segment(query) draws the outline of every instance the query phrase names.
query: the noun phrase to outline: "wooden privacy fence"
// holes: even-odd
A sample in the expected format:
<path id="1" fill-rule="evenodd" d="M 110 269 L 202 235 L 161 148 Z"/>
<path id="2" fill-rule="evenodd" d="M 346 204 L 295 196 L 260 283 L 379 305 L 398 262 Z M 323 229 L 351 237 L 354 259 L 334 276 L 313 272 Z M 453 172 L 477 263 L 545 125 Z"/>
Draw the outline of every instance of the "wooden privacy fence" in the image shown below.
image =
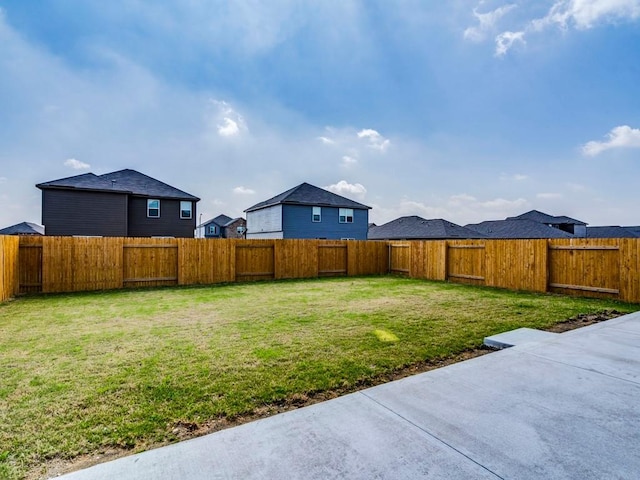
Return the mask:
<path id="1" fill-rule="evenodd" d="M 246 281 L 364 275 L 400 274 L 415 278 L 458 282 L 517 290 L 596 296 L 640 303 L 640 239 L 460 240 L 389 242 L 379 241 L 190 239 L 152 238 L 0 237 L 0 301 L 21 293 L 83 291 L 150 286 L 209 284 Z"/>
<path id="2" fill-rule="evenodd" d="M 323 276 L 381 275 L 387 273 L 386 242 L 352 241 L 202 239 L 145 238 L 112 238 L 46 237 L 21 237 L 19 252 L 19 293 L 42 292 L 46 293 L 82 291 L 153 286 L 208 284 L 273 279 L 313 278 Z"/>
<path id="3" fill-rule="evenodd" d="M 409 277 L 436 280 L 442 280 L 510 289 L 538 292 L 548 292 L 618 299 L 629 302 L 640 303 L 640 239 L 564 239 L 500 240 L 456 240 L 405 242 L 389 242 L 389 272 L 405 272 Z"/>

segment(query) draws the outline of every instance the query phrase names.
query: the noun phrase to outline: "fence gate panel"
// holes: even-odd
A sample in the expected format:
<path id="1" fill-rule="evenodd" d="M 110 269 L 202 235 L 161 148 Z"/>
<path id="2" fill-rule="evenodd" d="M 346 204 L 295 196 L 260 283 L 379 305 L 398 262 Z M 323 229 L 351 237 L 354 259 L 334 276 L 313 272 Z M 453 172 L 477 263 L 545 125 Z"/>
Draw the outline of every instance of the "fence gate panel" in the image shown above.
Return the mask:
<path id="1" fill-rule="evenodd" d="M 344 241 L 340 243 L 318 243 L 318 276 L 324 277 L 331 276 L 346 276 L 348 269 L 348 248 Z"/>
<path id="2" fill-rule="evenodd" d="M 616 298 L 620 291 L 620 247 L 617 240 L 605 239 L 596 239 L 586 240 L 582 239 L 579 243 L 569 240 L 554 240 L 549 243 L 549 291 L 557 293 L 590 296 L 602 298 Z"/>
<path id="3" fill-rule="evenodd" d="M 247 281 L 269 280 L 274 279 L 275 275 L 274 244 L 274 240 L 241 240 L 236 243 L 236 281 L 242 282 Z"/>
<path id="4" fill-rule="evenodd" d="M 410 275 L 411 253 L 411 243 L 393 243 L 389 243 L 389 272 L 395 274 L 406 275 Z"/>
<path id="5" fill-rule="evenodd" d="M 447 245 L 447 279 L 454 282 L 476 285 L 484 285 L 485 281 L 485 244 L 477 242 L 464 243 L 452 242 Z"/>

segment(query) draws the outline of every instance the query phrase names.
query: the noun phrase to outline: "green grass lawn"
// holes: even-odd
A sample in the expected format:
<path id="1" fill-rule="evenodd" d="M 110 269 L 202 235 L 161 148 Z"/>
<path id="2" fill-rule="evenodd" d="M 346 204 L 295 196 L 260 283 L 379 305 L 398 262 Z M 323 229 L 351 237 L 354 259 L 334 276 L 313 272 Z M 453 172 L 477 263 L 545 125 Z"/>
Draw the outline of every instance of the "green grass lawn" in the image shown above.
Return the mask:
<path id="1" fill-rule="evenodd" d="M 481 345 L 485 336 L 520 327 L 545 328 L 580 313 L 591 313 L 614 308 L 624 313 L 639 310 L 640 306 L 602 300 L 531 294 L 391 277 L 369 277 L 227 285 L 219 286 L 25 297 L 0 305 L 0 478 L 36 477 L 45 473 L 47 465 L 113 449 L 141 450 L 178 439 L 185 424 L 193 428 L 255 412 L 266 407 L 317 392 L 352 389 L 401 368 L 427 360 L 446 358 Z"/>

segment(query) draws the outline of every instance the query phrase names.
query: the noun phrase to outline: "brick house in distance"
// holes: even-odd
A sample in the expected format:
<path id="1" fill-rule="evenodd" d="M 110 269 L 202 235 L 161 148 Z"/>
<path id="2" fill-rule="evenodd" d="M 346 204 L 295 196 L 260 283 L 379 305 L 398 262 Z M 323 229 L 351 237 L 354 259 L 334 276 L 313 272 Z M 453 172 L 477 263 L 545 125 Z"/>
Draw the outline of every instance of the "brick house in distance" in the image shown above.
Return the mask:
<path id="1" fill-rule="evenodd" d="M 45 228 L 45 235 L 70 236 L 161 237 L 193 237 L 195 226 L 195 208 L 199 198 L 130 168 L 102 175 L 90 173 L 41 183 L 36 185 L 42 192 L 42 222 Z"/>
<path id="2" fill-rule="evenodd" d="M 223 214 L 222 214 L 201 224 L 196 228 L 196 238 L 244 238 L 246 230 L 246 221 L 244 218 L 240 217 L 233 219 Z"/>

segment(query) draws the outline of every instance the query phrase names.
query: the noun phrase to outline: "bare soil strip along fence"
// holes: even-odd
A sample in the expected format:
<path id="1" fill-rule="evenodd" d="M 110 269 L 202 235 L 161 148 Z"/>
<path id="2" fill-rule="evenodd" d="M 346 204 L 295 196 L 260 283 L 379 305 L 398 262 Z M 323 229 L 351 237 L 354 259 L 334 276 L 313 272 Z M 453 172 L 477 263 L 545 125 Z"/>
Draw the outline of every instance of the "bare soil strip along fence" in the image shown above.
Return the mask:
<path id="1" fill-rule="evenodd" d="M 174 285 L 192 285 L 267 280 L 347 276 L 399 274 L 415 278 L 456 282 L 517 290 L 610 298 L 640 304 L 640 239 L 463 240 L 415 241 L 245 240 L 227 239 L 119 238 L 33 237 L 0 237 L 0 301 L 22 293 L 48 293 Z"/>

